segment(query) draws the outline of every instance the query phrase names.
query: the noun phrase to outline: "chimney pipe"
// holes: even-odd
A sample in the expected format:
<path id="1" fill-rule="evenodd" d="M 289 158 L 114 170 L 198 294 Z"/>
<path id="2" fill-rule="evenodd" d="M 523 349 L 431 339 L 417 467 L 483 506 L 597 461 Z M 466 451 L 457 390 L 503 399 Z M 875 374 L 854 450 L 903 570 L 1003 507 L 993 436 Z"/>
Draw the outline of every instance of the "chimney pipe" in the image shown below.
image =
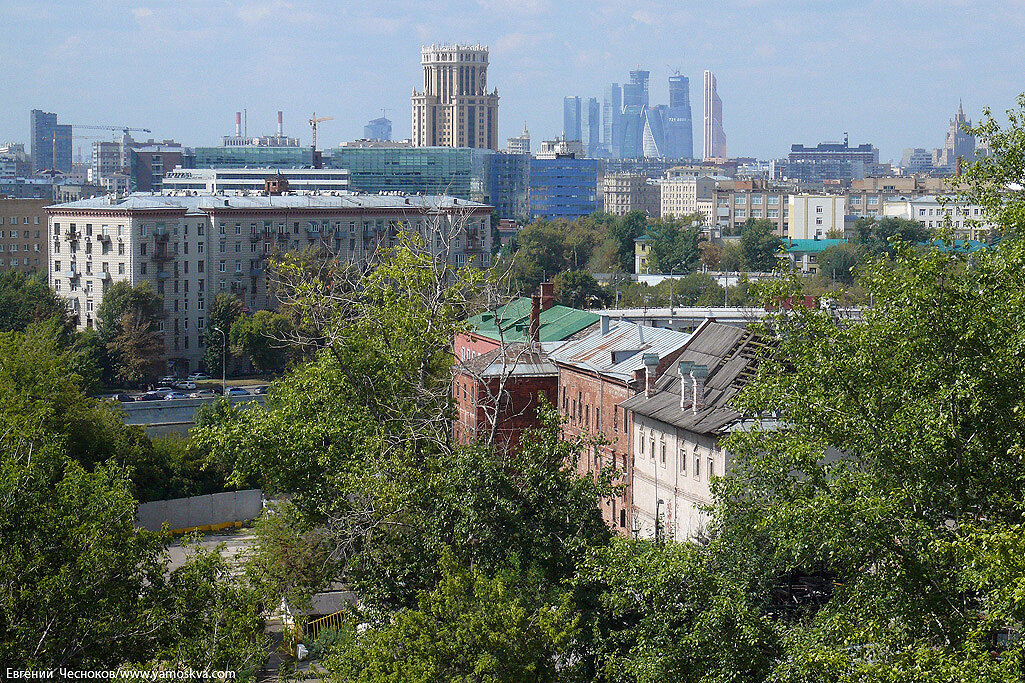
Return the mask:
<path id="1" fill-rule="evenodd" d="M 606 315 L 602 315 L 600 318 L 600 332 L 602 336 L 607 335 L 610 330 L 610 317 Z"/>
<path id="2" fill-rule="evenodd" d="M 236 112 L 235 133 L 236 137 L 242 137 L 241 120 L 241 112 Z"/>
<path id="3" fill-rule="evenodd" d="M 645 353 L 642 358 L 645 368 L 645 395 L 649 398 L 653 396 L 655 392 L 655 385 L 657 369 L 659 362 L 659 356 L 655 353 Z"/>
<path id="4" fill-rule="evenodd" d="M 549 281 L 540 283 L 541 305 L 541 310 L 544 311 L 550 309 L 555 304 L 554 297 L 554 282 Z"/>
<path id="5" fill-rule="evenodd" d="M 283 112 L 279 110 L 277 113 L 277 137 L 283 137 Z"/>
<path id="6" fill-rule="evenodd" d="M 537 294 L 531 296 L 531 307 L 529 331 L 529 337 L 531 342 L 535 344 L 539 344 L 540 330 L 541 296 Z"/>
<path id="7" fill-rule="evenodd" d="M 693 389 L 692 412 L 695 414 L 706 407 L 705 396 L 705 381 L 709 373 L 707 366 L 703 365 L 694 365 L 691 372 L 693 380 Z"/>
<path id="8" fill-rule="evenodd" d="M 681 383 L 681 392 L 680 405 L 681 409 L 687 408 L 691 401 L 691 381 L 690 374 L 694 364 L 692 361 L 680 361 L 678 367 Z"/>

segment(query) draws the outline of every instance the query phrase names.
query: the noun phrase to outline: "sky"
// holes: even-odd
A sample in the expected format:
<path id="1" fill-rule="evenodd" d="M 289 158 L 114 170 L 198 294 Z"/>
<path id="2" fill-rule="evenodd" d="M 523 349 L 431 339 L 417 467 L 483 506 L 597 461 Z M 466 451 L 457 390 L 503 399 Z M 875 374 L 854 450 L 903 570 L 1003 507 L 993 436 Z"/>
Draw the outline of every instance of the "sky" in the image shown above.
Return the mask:
<path id="1" fill-rule="evenodd" d="M 974 121 L 986 106 L 1001 115 L 1025 89 L 1025 0 L 702 0 L 561 0 L 373 0 L 361 2 L 314 0 L 182 0 L 178 2 L 0 0 L 0 66 L 0 141 L 28 141 L 30 109 L 57 111 L 61 123 L 104 124 L 149 128 L 157 139 L 172 138 L 190 146 L 216 145 L 234 129 L 234 112 L 246 108 L 250 135 L 274 133 L 277 109 L 284 110 L 286 132 L 309 143 L 309 116 L 334 116 L 317 129 L 321 149 L 363 136 L 363 125 L 386 109 L 397 139 L 410 136 L 410 92 L 421 85 L 420 46 L 433 43 L 484 44 L 490 46 L 489 86 L 500 91 L 500 137 L 504 140 L 528 126 L 535 144 L 561 133 L 563 95 L 601 98 L 607 83 L 628 81 L 628 71 L 640 67 L 651 71 L 650 102 L 654 105 L 668 100 L 667 77 L 677 70 L 690 78 L 695 148 L 700 151 L 702 71 L 716 73 L 729 155 L 782 158 L 793 143 L 813 144 L 850 134 L 850 144 L 875 143 L 883 160 L 899 160 L 904 147 L 939 147 L 960 99 Z M 73 145 L 87 154 L 92 139 L 80 138 Z"/>

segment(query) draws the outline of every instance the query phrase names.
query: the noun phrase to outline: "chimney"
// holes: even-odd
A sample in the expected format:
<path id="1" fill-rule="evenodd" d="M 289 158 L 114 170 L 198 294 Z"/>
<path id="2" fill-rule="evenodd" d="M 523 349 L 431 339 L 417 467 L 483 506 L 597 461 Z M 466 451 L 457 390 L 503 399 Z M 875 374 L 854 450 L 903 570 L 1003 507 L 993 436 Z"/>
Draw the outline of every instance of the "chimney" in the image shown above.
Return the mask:
<path id="1" fill-rule="evenodd" d="M 632 384 L 631 389 L 634 391 L 639 391 L 644 384 L 646 371 L 644 367 L 634 370 L 632 380 Z"/>
<path id="2" fill-rule="evenodd" d="M 554 287 L 555 287 L 554 282 L 549 281 L 540 283 L 541 305 L 541 310 L 544 311 L 549 309 L 555 304 Z"/>
<path id="3" fill-rule="evenodd" d="M 279 110 L 277 113 L 277 137 L 283 137 L 283 112 Z"/>
<path id="4" fill-rule="evenodd" d="M 691 379 L 690 374 L 694 364 L 692 361 L 680 361 L 678 367 L 681 383 L 681 392 L 680 405 L 681 409 L 685 409 L 691 403 Z"/>
<path id="5" fill-rule="evenodd" d="M 237 138 L 242 136 L 241 123 L 241 119 L 242 115 L 241 112 L 236 112 L 235 134 Z"/>
<path id="6" fill-rule="evenodd" d="M 694 365 L 691 371 L 691 375 L 693 379 L 693 387 L 692 412 L 695 414 L 706 407 L 705 396 L 705 381 L 709 374 L 707 366 L 703 365 Z"/>
<path id="7" fill-rule="evenodd" d="M 535 344 L 539 344 L 540 331 L 541 295 L 536 294 L 531 297 L 531 306 L 529 332 L 530 341 Z"/>
<path id="8" fill-rule="evenodd" d="M 643 347 L 644 343 L 643 325 L 637 323 L 637 327 L 639 346 Z"/>
<path id="9" fill-rule="evenodd" d="M 607 335 L 610 330 L 610 317 L 606 315 L 602 315 L 600 318 L 600 332 L 602 336 Z"/>
<path id="10" fill-rule="evenodd" d="M 659 356 L 655 353 L 646 353 L 642 356 L 645 369 L 645 395 L 649 398 L 653 396 L 655 392 L 655 385 L 657 369 L 659 362 Z"/>

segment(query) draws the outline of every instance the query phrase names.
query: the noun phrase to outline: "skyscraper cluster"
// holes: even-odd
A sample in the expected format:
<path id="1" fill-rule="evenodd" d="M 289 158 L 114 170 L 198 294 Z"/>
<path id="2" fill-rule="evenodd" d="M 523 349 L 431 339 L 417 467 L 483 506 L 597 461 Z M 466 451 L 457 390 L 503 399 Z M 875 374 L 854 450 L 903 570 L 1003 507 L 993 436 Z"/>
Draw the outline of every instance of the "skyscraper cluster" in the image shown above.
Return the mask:
<path id="1" fill-rule="evenodd" d="M 630 72 L 628 82 L 610 84 L 605 90 L 603 103 L 600 107 L 596 98 L 564 97 L 563 136 L 566 141 L 580 140 L 587 156 L 619 158 L 642 158 L 688 159 L 693 157 L 693 132 L 689 85 L 689 79 L 677 72 L 669 77 L 669 103 L 651 106 L 649 91 L 650 71 L 639 69 Z"/>

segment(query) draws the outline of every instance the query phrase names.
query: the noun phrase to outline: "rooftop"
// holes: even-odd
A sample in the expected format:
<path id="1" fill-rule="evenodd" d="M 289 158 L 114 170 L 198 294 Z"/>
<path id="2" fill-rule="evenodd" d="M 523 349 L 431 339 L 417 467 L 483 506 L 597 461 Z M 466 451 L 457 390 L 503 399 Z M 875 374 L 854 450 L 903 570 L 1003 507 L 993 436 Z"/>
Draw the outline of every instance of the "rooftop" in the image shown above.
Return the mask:
<path id="1" fill-rule="evenodd" d="M 818 253 L 830 247 L 842 245 L 847 243 L 847 239 L 789 239 L 784 242 L 787 252 L 794 253 Z"/>
<path id="2" fill-rule="evenodd" d="M 579 339 L 568 342 L 552 353 L 552 359 L 559 364 L 564 364 L 599 373 L 608 377 L 625 381 L 632 380 L 634 371 L 644 367 L 643 356 L 647 353 L 654 353 L 663 358 L 680 348 L 690 338 L 689 334 L 668 329 L 645 326 L 620 320 L 609 321 L 609 331 L 603 334 L 600 329 Z"/>
<path id="3" fill-rule="evenodd" d="M 758 337 L 746 330 L 709 321 L 700 327 L 690 337 L 678 361 L 688 361 L 708 367 L 709 374 L 706 380 L 705 408 L 694 412 L 690 403 L 681 407 L 681 380 L 677 367 L 667 371 L 656 385 L 655 393 L 650 397 L 640 393 L 624 401 L 622 405 L 638 414 L 696 433 L 709 434 L 728 429 L 741 418 L 742 414 L 730 407 L 729 402 L 754 374 L 757 351 L 765 346 Z"/>
<path id="4" fill-rule="evenodd" d="M 490 208 L 484 204 L 442 195 L 355 195 L 340 191 L 327 193 L 323 191 L 269 196 L 249 196 L 233 193 L 212 193 L 178 191 L 174 193 L 134 193 L 123 197 L 105 196 L 54 205 L 50 209 L 89 211 L 96 210 L 120 211 L 125 210 L 141 211 L 146 210 L 163 211 L 184 209 L 188 213 L 200 213 L 223 208 L 252 210 L 269 209 L 408 209 L 417 211 Z"/>
<path id="5" fill-rule="evenodd" d="M 486 312 L 470 318 L 468 322 L 477 334 L 505 343 L 526 341 L 529 331 L 531 304 L 531 297 L 521 297 L 499 308 L 494 312 Z M 597 314 L 560 305 L 555 305 L 540 313 L 539 341 L 543 343 L 563 341 L 597 322 L 600 318 Z"/>

